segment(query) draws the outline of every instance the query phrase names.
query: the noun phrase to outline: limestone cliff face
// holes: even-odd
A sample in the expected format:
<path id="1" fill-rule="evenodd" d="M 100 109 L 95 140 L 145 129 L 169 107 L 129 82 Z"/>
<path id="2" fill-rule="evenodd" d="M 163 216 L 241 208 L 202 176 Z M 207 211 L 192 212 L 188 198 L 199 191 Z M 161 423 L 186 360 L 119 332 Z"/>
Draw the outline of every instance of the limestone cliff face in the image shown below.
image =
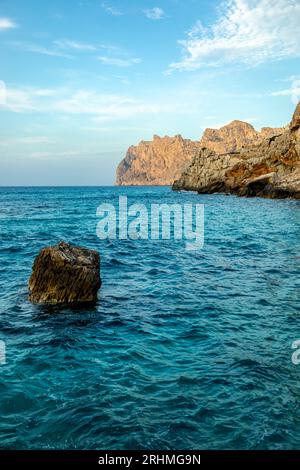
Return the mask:
<path id="1" fill-rule="evenodd" d="M 185 139 L 180 135 L 173 137 L 162 137 L 154 136 L 152 141 L 142 141 L 136 146 L 131 146 L 128 150 L 125 158 L 122 160 L 117 169 L 116 185 L 171 185 L 180 175 L 183 169 L 199 151 L 203 146 L 212 150 L 218 153 L 224 153 L 236 151 L 242 147 L 254 143 L 259 142 L 262 138 L 281 133 L 282 129 L 263 128 L 261 132 L 257 132 L 250 124 L 240 121 L 235 121 L 219 129 L 208 129 L 205 131 L 201 141 L 193 141 Z"/>
<path id="2" fill-rule="evenodd" d="M 244 196 L 283 197 L 293 197 L 300 198 L 300 102 L 294 114 L 291 124 L 279 134 L 272 131 L 270 136 L 269 130 L 265 131 L 267 137 L 258 139 L 256 143 L 244 147 L 233 153 L 220 153 L 203 147 L 198 154 L 183 171 L 181 177 L 173 184 L 173 189 L 195 190 L 201 193 L 226 192 Z"/>
<path id="3" fill-rule="evenodd" d="M 192 159 L 193 156 L 200 150 L 200 143 L 185 139 L 180 135 L 173 137 L 160 137 L 155 135 L 152 141 L 142 141 L 136 146 L 131 146 L 128 150 L 125 158 L 122 160 L 117 169 L 117 173 L 116 184 L 121 185 L 171 185 L 175 179 L 179 177 L 183 166 Z"/>
<path id="4" fill-rule="evenodd" d="M 259 142 L 264 138 L 270 137 L 276 134 L 279 134 L 283 132 L 283 128 L 270 128 L 268 127 L 262 128 L 260 132 L 256 131 L 252 125 L 246 122 L 236 120 L 218 129 L 212 129 L 210 128 L 206 129 L 200 142 L 202 147 L 208 148 L 220 154 L 238 151 L 240 149 L 244 146 L 248 146 Z"/>

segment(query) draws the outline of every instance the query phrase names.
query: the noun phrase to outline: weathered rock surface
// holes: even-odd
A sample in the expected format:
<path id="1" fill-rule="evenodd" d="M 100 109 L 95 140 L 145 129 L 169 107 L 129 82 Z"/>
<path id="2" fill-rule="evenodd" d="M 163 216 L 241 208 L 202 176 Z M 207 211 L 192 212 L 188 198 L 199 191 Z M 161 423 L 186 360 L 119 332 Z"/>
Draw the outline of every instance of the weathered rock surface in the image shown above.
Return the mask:
<path id="1" fill-rule="evenodd" d="M 131 146 L 128 150 L 125 159 L 121 161 L 117 169 L 117 173 L 116 184 L 121 185 L 171 185 L 175 179 L 179 177 L 183 166 L 195 155 L 200 148 L 199 142 L 183 139 L 181 135 L 173 137 L 164 137 L 154 136 L 152 141 L 142 141 L 136 146 Z"/>
<path id="2" fill-rule="evenodd" d="M 236 120 L 218 129 L 213 129 L 209 128 L 205 130 L 202 138 L 200 142 L 202 147 L 208 148 L 215 151 L 217 153 L 228 153 L 237 151 L 243 147 L 258 143 L 264 138 L 272 137 L 273 135 L 280 134 L 284 131 L 284 128 L 270 128 L 268 127 L 262 128 L 260 132 L 256 131 L 252 125 L 246 122 Z"/>
<path id="3" fill-rule="evenodd" d="M 29 281 L 29 300 L 33 302 L 54 304 L 61 303 L 94 302 L 97 298 L 97 293 L 101 285 L 100 272 L 100 257 L 98 252 L 84 248 L 70 245 L 61 241 L 58 245 L 42 249 L 35 260 L 33 267 L 32 274 Z"/>
<path id="4" fill-rule="evenodd" d="M 280 133 L 261 139 L 256 143 L 232 153 L 218 153 L 203 147 L 198 154 L 183 171 L 181 177 L 173 185 L 173 189 L 195 190 L 201 193 L 210 193 L 219 192 L 232 193 L 243 196 L 284 197 L 291 197 L 300 198 L 300 102 L 295 112 L 290 126 Z"/>
<path id="5" fill-rule="evenodd" d="M 192 141 L 184 138 L 180 135 L 173 137 L 164 137 L 154 136 L 152 141 L 142 141 L 136 146 L 131 146 L 128 150 L 125 158 L 122 160 L 117 169 L 116 185 L 171 185 L 180 175 L 183 169 L 199 151 L 203 146 L 219 153 L 224 153 L 236 151 L 244 146 L 261 141 L 265 137 L 270 137 L 276 134 L 282 133 L 283 129 L 262 128 L 261 132 L 257 132 L 250 124 L 240 121 L 233 121 L 233 122 L 219 129 L 207 129 L 204 133 L 201 141 Z"/>

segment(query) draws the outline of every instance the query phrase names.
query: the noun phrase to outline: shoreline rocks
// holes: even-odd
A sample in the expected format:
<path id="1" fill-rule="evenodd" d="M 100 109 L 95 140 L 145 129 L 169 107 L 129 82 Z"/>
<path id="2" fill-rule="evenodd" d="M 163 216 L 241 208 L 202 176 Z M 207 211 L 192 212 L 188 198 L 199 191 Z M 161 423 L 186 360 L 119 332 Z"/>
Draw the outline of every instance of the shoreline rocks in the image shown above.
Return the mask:
<path id="1" fill-rule="evenodd" d="M 36 258 L 33 265 L 32 274 L 29 281 L 29 300 L 35 303 L 56 304 L 67 303 L 88 303 L 97 301 L 97 293 L 101 285 L 100 272 L 100 254 L 96 251 L 81 247 L 73 246 L 64 242 L 60 242 L 59 244 L 42 249 Z"/>
<path id="2" fill-rule="evenodd" d="M 183 171 L 179 179 L 174 182 L 172 188 L 176 190 L 192 190 L 201 193 L 211 193 L 220 192 L 251 197 L 285 198 L 287 197 L 300 198 L 300 102 L 296 109 L 289 127 L 278 134 L 270 136 L 253 145 L 246 146 L 235 152 L 221 154 L 203 147 L 198 154 Z"/>

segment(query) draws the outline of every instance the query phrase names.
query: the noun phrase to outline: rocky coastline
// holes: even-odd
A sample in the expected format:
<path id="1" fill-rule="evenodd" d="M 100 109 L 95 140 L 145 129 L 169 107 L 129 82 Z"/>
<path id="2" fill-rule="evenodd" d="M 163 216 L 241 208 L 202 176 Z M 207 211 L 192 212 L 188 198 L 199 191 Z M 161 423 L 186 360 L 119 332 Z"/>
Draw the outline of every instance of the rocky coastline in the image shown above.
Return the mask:
<path id="1" fill-rule="evenodd" d="M 209 128 L 204 131 L 202 138 L 198 141 L 194 141 L 186 139 L 179 135 L 172 137 L 160 137 L 155 135 L 151 141 L 142 141 L 137 145 L 130 146 L 125 157 L 118 166 L 116 176 L 116 184 L 122 186 L 137 186 L 172 185 L 174 181 L 180 179 L 184 168 L 188 167 L 195 155 L 200 155 L 204 148 L 208 149 L 220 155 L 227 154 L 232 154 L 244 147 L 259 144 L 267 139 L 285 132 L 286 128 L 262 128 L 259 132 L 250 124 L 246 122 L 236 120 L 218 129 Z"/>
<path id="2" fill-rule="evenodd" d="M 251 197 L 285 198 L 287 197 L 300 198 L 300 103 L 298 103 L 289 127 L 270 136 L 265 137 L 253 144 L 244 146 L 235 152 L 219 153 L 203 146 L 198 153 L 184 169 L 179 179 L 174 182 L 172 188 L 176 190 L 192 190 L 201 193 L 215 193 L 219 192 Z"/>

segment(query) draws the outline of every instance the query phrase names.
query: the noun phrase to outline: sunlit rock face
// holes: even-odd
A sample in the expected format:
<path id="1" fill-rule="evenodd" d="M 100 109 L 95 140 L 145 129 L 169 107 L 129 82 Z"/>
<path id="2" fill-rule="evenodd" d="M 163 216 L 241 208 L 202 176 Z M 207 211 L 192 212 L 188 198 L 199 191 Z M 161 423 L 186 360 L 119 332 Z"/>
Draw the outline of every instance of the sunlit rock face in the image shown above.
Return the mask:
<path id="1" fill-rule="evenodd" d="M 243 147 L 258 143 L 264 138 L 272 137 L 274 135 L 282 133 L 285 129 L 281 128 L 270 128 L 268 127 L 262 128 L 260 132 L 256 131 L 252 125 L 246 122 L 236 120 L 218 129 L 206 129 L 200 142 L 202 147 L 205 147 L 215 151 L 217 153 L 228 153 L 237 151 Z"/>
<path id="2" fill-rule="evenodd" d="M 118 166 L 116 182 L 117 185 L 171 185 L 175 179 L 179 177 L 183 166 L 188 163 L 200 148 L 200 143 L 185 139 L 180 135 L 173 137 L 164 137 L 154 136 L 152 141 L 142 141 L 136 146 L 129 147 L 126 156 Z"/>
<path id="3" fill-rule="evenodd" d="M 116 185 L 171 185 L 175 180 L 179 178 L 183 170 L 199 152 L 203 146 L 218 153 L 224 153 L 238 151 L 241 147 L 260 142 L 263 138 L 282 133 L 283 129 L 262 128 L 261 132 L 257 132 L 252 125 L 241 121 L 234 121 L 229 124 L 219 129 L 206 129 L 200 141 L 192 141 L 184 138 L 180 135 L 173 137 L 164 137 L 154 136 L 152 141 L 141 141 L 138 145 L 129 147 L 126 155 L 117 168 Z"/>
<path id="4" fill-rule="evenodd" d="M 183 171 L 179 179 L 174 182 L 173 189 L 194 190 L 203 193 L 223 192 L 236 194 L 242 196 L 258 196 L 274 198 L 294 197 L 300 199 L 300 105 L 298 104 L 289 127 L 282 129 L 262 131 L 268 135 L 261 137 L 253 144 L 247 145 L 234 152 L 220 153 L 202 147 L 198 154 Z"/>

